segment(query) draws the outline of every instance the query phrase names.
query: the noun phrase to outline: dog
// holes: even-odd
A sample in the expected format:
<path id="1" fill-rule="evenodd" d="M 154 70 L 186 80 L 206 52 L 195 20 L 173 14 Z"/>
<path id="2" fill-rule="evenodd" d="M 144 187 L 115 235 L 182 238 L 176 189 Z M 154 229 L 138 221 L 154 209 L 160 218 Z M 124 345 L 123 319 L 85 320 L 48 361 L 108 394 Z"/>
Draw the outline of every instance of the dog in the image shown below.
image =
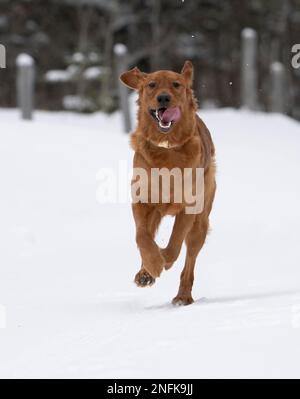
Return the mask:
<path id="1" fill-rule="evenodd" d="M 133 216 L 136 226 L 136 242 L 140 252 L 142 264 L 134 280 L 138 287 L 151 286 L 164 270 L 169 270 L 178 257 L 184 240 L 187 248 L 185 264 L 181 274 L 179 289 L 172 303 L 176 305 L 188 305 L 193 303 L 192 290 L 196 258 L 204 243 L 209 229 L 209 217 L 212 207 L 216 191 L 215 170 L 215 149 L 209 130 L 197 114 L 198 105 L 192 88 L 194 67 L 190 61 L 186 61 L 180 73 L 164 70 L 148 73 L 141 72 L 137 67 L 125 72 L 120 76 L 120 80 L 128 87 L 138 92 L 138 102 L 137 127 L 131 135 L 131 145 L 134 151 L 133 168 L 146 171 L 148 179 L 144 185 L 139 187 L 139 196 L 142 189 L 147 194 L 161 189 L 162 182 L 153 184 L 152 170 L 163 169 L 170 171 L 175 168 L 183 172 L 185 168 L 192 171 L 192 185 L 194 190 L 196 181 L 195 172 L 198 167 L 202 169 L 204 186 L 203 195 L 203 205 L 199 213 L 190 213 L 186 212 L 187 203 L 184 199 L 180 202 L 174 201 L 175 177 L 170 186 L 170 196 L 167 202 L 160 196 L 158 201 L 147 201 L 142 197 L 132 203 Z M 164 215 L 176 216 L 169 242 L 165 248 L 159 248 L 155 241 L 155 234 Z M 138 179 L 135 175 L 132 180 L 132 187 L 137 184 Z"/>

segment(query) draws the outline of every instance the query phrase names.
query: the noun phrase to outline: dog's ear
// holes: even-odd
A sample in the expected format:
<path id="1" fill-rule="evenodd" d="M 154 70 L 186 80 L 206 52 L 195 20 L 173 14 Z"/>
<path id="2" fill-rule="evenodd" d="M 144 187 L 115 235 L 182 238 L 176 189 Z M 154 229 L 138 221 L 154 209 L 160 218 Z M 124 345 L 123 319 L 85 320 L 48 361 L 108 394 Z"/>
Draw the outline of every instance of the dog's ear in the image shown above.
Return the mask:
<path id="1" fill-rule="evenodd" d="M 193 72 L 194 70 L 193 65 L 191 61 L 185 61 L 184 65 L 181 71 L 181 73 L 184 77 L 189 86 L 191 87 L 193 82 Z"/>
<path id="2" fill-rule="evenodd" d="M 145 78 L 147 74 L 142 72 L 136 67 L 124 73 L 120 76 L 120 80 L 127 86 L 132 89 L 138 90 L 141 83 Z"/>

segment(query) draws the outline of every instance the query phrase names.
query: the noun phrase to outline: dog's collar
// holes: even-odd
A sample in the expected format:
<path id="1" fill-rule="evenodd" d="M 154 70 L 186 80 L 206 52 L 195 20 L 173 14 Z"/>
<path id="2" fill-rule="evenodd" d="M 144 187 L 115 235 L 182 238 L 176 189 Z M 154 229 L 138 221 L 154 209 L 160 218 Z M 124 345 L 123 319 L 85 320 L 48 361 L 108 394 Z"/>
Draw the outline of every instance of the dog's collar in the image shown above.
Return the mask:
<path id="1" fill-rule="evenodd" d="M 169 140 L 164 140 L 162 141 L 161 141 L 157 143 L 155 143 L 151 141 L 152 144 L 158 147 L 167 149 L 171 149 L 177 147 L 178 147 L 178 145 L 174 145 L 170 144 Z"/>

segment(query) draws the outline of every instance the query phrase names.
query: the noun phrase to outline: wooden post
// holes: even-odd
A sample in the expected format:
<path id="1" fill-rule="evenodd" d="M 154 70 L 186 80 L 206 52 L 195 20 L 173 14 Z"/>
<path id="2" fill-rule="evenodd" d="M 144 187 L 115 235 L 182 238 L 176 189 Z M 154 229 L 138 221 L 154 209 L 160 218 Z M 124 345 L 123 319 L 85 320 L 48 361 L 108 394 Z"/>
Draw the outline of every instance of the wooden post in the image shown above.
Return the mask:
<path id="1" fill-rule="evenodd" d="M 119 78 L 122 73 L 128 69 L 127 60 L 127 47 L 122 44 L 115 44 L 114 49 L 115 58 L 116 62 L 116 67 L 118 78 L 118 82 L 119 102 L 121 110 L 123 117 L 124 131 L 128 134 L 131 130 L 131 121 L 129 105 L 129 96 L 127 87 L 123 85 Z"/>
<path id="2" fill-rule="evenodd" d="M 2 69 L 6 68 L 6 49 L 4 45 L 0 44 L 0 68 Z"/>
<path id="3" fill-rule="evenodd" d="M 244 28 L 241 34 L 242 45 L 241 64 L 241 102 L 242 106 L 251 110 L 255 110 L 258 108 L 257 91 L 257 67 L 256 63 L 257 59 L 257 34 L 253 29 L 249 28 Z"/>
<path id="4" fill-rule="evenodd" d="M 17 98 L 18 106 L 21 111 L 21 115 L 22 119 L 27 120 L 31 120 L 33 115 L 34 101 L 34 90 L 35 72 L 35 68 L 34 61 L 32 57 L 26 54 L 20 54 L 17 58 L 16 62 L 17 66 Z"/>
<path id="5" fill-rule="evenodd" d="M 284 113 L 286 110 L 286 91 L 287 89 L 285 83 L 285 72 L 283 64 L 279 62 L 272 62 L 270 69 L 271 77 L 270 100 L 270 111 L 275 112 Z"/>

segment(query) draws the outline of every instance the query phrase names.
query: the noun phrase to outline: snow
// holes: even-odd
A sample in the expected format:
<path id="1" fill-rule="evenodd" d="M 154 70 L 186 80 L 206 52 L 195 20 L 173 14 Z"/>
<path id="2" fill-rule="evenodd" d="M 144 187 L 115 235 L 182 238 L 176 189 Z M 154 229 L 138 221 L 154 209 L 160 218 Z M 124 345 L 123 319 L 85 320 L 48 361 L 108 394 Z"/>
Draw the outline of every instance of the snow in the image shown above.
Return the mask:
<path id="1" fill-rule="evenodd" d="M 45 79 L 46 81 L 51 83 L 62 82 L 68 82 L 76 79 L 78 76 L 79 71 L 78 66 L 74 65 L 70 65 L 66 70 L 50 70 L 45 73 Z M 88 80 L 92 80 L 97 79 L 103 74 L 104 68 L 102 67 L 92 66 L 94 67 L 87 67 L 83 73 L 83 77 Z"/>
<path id="2" fill-rule="evenodd" d="M 34 64 L 34 60 L 30 55 L 23 53 L 17 56 L 16 62 L 18 66 L 32 66 Z"/>
<path id="3" fill-rule="evenodd" d="M 83 74 L 84 78 L 90 80 L 98 79 L 103 73 L 103 68 L 95 66 L 94 66 L 86 69 Z"/>
<path id="4" fill-rule="evenodd" d="M 72 57 L 73 61 L 80 64 L 81 63 L 84 61 L 85 57 L 81 52 L 77 52 L 75 53 L 74 53 Z"/>
<path id="5" fill-rule="evenodd" d="M 95 107 L 92 101 L 86 97 L 82 97 L 77 95 L 67 95 L 63 97 L 63 105 L 64 109 L 69 110 L 79 111 L 79 112 L 87 110 L 93 110 Z"/>
<path id="6" fill-rule="evenodd" d="M 251 28 L 244 28 L 242 31 L 242 35 L 244 38 L 253 39 L 251 38 L 256 38 L 257 35 L 255 30 Z"/>
<path id="7" fill-rule="evenodd" d="M 68 82 L 74 80 L 77 76 L 79 71 L 78 66 L 74 65 L 69 65 L 66 70 L 50 70 L 45 73 L 45 79 L 46 81 L 51 83 L 64 82 Z"/>
<path id="8" fill-rule="evenodd" d="M 2 328 L 6 328 L 6 310 L 5 306 L 0 304 L 0 329 Z"/>
<path id="9" fill-rule="evenodd" d="M 125 55 L 127 52 L 127 48 L 124 44 L 120 43 L 118 43 L 114 45 L 114 53 L 117 55 L 122 56 L 120 55 Z"/>
<path id="10" fill-rule="evenodd" d="M 128 136 L 121 132 L 121 116 L 117 113 L 111 116 L 99 114 L 83 116 L 66 112 L 52 113 L 38 111 L 34 122 L 18 120 L 18 111 L 1 109 L 0 114 L 0 172 L 1 178 L 0 223 L 0 307 L 2 311 L 2 323 L 0 331 L 0 377 L 73 378 L 193 378 L 300 378 L 300 319 L 299 178 L 300 124 L 282 115 L 225 109 L 200 111 L 200 115 L 210 128 L 216 145 L 218 166 L 218 189 L 211 219 L 211 232 L 197 262 L 193 306 L 175 308 L 169 303 L 176 293 L 184 258 L 184 250 L 173 269 L 164 273 L 152 288 L 139 289 L 134 286 L 133 278 L 141 263 L 134 239 L 135 231 L 129 203 L 99 204 L 96 200 L 97 184 L 96 176 L 101 168 L 111 167 L 116 169 L 120 160 L 130 163 L 133 155 L 128 143 Z M 167 243 L 172 222 L 171 218 L 164 221 L 157 238 L 161 247 Z M 3 322 L 4 309 L 6 318 L 6 329 Z"/>
<path id="11" fill-rule="evenodd" d="M 47 71 L 45 75 L 45 80 L 49 82 L 65 82 L 70 81 L 71 78 L 70 74 L 68 70 L 49 70 L 51 71 Z"/>
<path id="12" fill-rule="evenodd" d="M 270 67 L 272 72 L 279 73 L 285 72 L 284 71 L 284 67 L 282 63 L 277 61 L 270 64 L 272 65 Z"/>

